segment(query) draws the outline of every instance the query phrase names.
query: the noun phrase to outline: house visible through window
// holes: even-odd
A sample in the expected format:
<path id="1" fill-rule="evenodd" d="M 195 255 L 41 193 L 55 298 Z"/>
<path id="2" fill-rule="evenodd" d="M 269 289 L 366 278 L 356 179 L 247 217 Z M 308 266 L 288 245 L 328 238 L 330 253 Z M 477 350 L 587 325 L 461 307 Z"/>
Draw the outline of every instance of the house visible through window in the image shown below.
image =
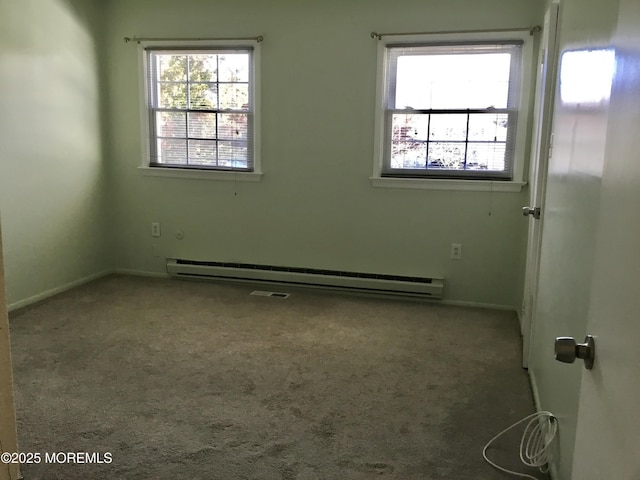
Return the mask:
<path id="1" fill-rule="evenodd" d="M 253 143 L 254 119 L 254 108 L 252 47 L 243 48 L 191 49 L 146 49 L 147 82 L 150 148 L 149 166 L 244 171 L 254 171 Z"/>
<path id="2" fill-rule="evenodd" d="M 491 42 L 387 45 L 385 50 L 384 129 L 381 176 L 458 178 L 512 180 L 520 91 L 521 41 Z"/>

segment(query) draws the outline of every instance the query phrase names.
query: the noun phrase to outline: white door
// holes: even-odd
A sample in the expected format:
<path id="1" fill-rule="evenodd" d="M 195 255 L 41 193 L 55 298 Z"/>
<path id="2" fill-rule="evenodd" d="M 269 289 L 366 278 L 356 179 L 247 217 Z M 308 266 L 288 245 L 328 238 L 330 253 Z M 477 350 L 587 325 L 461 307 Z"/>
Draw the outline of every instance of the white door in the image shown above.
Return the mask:
<path id="1" fill-rule="evenodd" d="M 640 253 L 640 215 L 637 210 L 640 205 L 640 79 L 640 6 L 636 0 L 561 0 L 559 43 L 560 47 L 559 80 L 553 118 L 553 152 L 549 165 L 538 291 L 529 371 L 539 407 L 554 413 L 559 421 L 558 446 L 552 468 L 558 480 L 640 479 L 640 363 L 636 350 L 640 340 Z M 586 370 L 580 359 L 574 364 L 559 363 L 554 359 L 553 346 L 556 336 L 572 336 L 580 343 L 588 333 L 596 336 L 596 354 L 594 370 Z M 612 47 L 617 38 L 623 48 L 618 50 L 618 67 L 614 78 Z"/>
<path id="2" fill-rule="evenodd" d="M 608 479 L 631 480 L 640 479 L 640 332 L 640 5 L 637 0 L 621 0 L 618 26 L 614 41 L 616 52 L 616 72 L 611 95 L 605 164 L 602 178 L 600 209 L 598 214 L 598 229 L 587 331 L 596 337 L 596 360 L 593 370 L 584 373 L 582 377 L 573 468 L 573 479 Z"/>
<path id="3" fill-rule="evenodd" d="M 528 207 L 536 209 L 529 216 L 526 269 L 523 303 L 521 313 L 521 332 L 523 339 L 523 367 L 528 368 L 531 333 L 531 322 L 535 315 L 534 311 L 538 277 L 538 271 L 543 218 L 535 212 L 543 212 L 549 152 L 552 113 L 554 96 L 556 57 L 556 36 L 558 16 L 558 5 L 554 3 L 550 5 L 545 15 L 538 61 L 535 101 L 533 139 L 530 174 L 530 195 Z"/>

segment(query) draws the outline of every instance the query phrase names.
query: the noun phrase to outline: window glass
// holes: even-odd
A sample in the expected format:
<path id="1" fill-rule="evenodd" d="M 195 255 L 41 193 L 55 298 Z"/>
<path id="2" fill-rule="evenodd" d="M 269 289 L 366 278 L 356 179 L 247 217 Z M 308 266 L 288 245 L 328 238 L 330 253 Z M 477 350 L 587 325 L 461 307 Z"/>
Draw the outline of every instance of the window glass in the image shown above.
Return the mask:
<path id="1" fill-rule="evenodd" d="M 253 171 L 253 152 L 252 57 L 252 48 L 206 50 L 162 50 L 148 49 L 147 53 L 150 131 L 152 136 L 150 166 L 161 166 Z"/>
<path id="2" fill-rule="evenodd" d="M 383 176 L 421 176 L 511 179 L 519 88 L 521 41 L 501 43 L 483 43 L 427 45 L 388 45 L 386 49 L 385 122 Z"/>

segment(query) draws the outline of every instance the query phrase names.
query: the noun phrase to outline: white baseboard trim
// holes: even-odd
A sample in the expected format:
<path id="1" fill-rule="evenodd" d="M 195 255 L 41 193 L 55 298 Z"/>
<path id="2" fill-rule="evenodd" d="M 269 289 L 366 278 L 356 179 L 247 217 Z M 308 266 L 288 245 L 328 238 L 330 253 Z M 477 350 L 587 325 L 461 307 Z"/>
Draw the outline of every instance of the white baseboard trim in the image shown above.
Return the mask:
<path id="1" fill-rule="evenodd" d="M 445 305 L 468 307 L 489 309 L 510 311 L 517 312 L 517 308 L 513 306 L 509 305 L 493 304 L 478 302 L 474 302 L 451 300 L 444 299 L 438 302 Z"/>
<path id="2" fill-rule="evenodd" d="M 156 272 L 141 270 L 116 268 L 107 270 L 87 276 L 61 286 L 46 291 L 10 304 L 7 307 L 9 312 L 22 308 L 73 288 L 103 277 L 112 274 L 130 275 L 134 276 L 158 278 L 172 278 L 167 272 Z M 518 309 L 514 306 L 488 303 L 451 300 L 444 300 L 427 299 L 434 303 L 453 306 L 479 308 L 510 311 L 514 311 L 519 315 Z M 315 285 L 308 288 L 318 288 Z"/>
<path id="3" fill-rule="evenodd" d="M 537 411 L 542 411 L 538 388 L 533 369 L 528 369 L 528 374 L 531 387 L 534 399 L 534 404 Z"/>
<path id="4" fill-rule="evenodd" d="M 536 379 L 533 369 L 529 368 L 528 370 L 528 374 L 533 396 L 536 412 L 539 412 L 543 410 L 541 404 L 539 393 L 538 385 Z M 549 474 L 552 480 L 558 480 L 559 478 L 556 463 L 549 464 Z"/>
<path id="5" fill-rule="evenodd" d="M 128 269 L 113 269 L 110 273 L 116 274 L 136 276 L 146 277 L 161 278 L 172 278 L 165 272 L 155 272 L 138 270 Z"/>
<path id="6" fill-rule="evenodd" d="M 113 273 L 111 270 L 105 270 L 100 272 L 86 276 L 68 283 L 52 289 L 47 290 L 38 294 L 31 296 L 8 305 L 6 309 L 10 312 L 33 304 L 63 292 L 98 279 Z"/>
<path id="7" fill-rule="evenodd" d="M 494 304 L 478 302 L 472 302 L 452 300 L 445 300 L 429 298 L 423 298 L 418 295 L 414 296 L 395 295 L 386 293 L 366 292 L 368 293 L 350 291 L 337 287 L 334 288 L 326 286 L 300 284 L 292 286 L 285 283 L 273 282 L 270 284 L 287 286 L 291 289 L 315 290 L 343 292 L 353 295 L 360 295 L 369 297 L 388 298 L 398 297 L 403 298 L 423 300 L 430 303 L 447 305 L 508 311 L 512 311 L 518 313 L 516 307 L 509 305 Z M 174 278 L 166 272 L 156 272 L 128 269 L 114 269 L 111 273 L 117 274 L 158 278 Z M 263 285 L 263 282 L 250 280 L 221 278 L 217 280 L 207 279 L 201 279 L 201 281 L 207 281 L 232 284 L 242 284 Z"/>

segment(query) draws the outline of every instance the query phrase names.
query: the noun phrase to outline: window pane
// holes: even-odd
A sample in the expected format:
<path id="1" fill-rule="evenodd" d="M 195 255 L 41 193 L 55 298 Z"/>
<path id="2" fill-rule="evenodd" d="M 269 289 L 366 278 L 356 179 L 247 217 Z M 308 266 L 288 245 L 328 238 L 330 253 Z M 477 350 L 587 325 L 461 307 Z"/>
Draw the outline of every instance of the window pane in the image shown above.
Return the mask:
<path id="1" fill-rule="evenodd" d="M 186 137 L 186 114 L 179 112 L 156 112 L 156 123 L 157 135 L 160 137 L 179 137 L 183 138 Z"/>
<path id="2" fill-rule="evenodd" d="M 249 82 L 249 53 L 242 53 L 240 54 L 222 54 L 218 56 L 219 60 L 220 82 Z"/>
<path id="3" fill-rule="evenodd" d="M 249 105 L 248 84 L 220 84 L 220 109 L 248 110 Z"/>
<path id="4" fill-rule="evenodd" d="M 221 141 L 219 144 L 219 166 L 238 168 L 248 168 L 248 151 L 246 142 L 229 142 Z"/>
<path id="5" fill-rule="evenodd" d="M 471 114 L 469 121 L 469 139 L 472 140 L 499 141 L 506 141 L 507 136 L 508 118 L 508 114 Z"/>
<path id="6" fill-rule="evenodd" d="M 215 82 L 217 79 L 217 55 L 188 55 L 189 69 L 189 82 Z"/>
<path id="7" fill-rule="evenodd" d="M 161 108 L 187 109 L 187 83 L 159 83 L 159 91 L 160 97 L 157 105 Z"/>
<path id="8" fill-rule="evenodd" d="M 440 141 L 441 140 L 458 140 L 462 141 L 466 140 L 467 126 L 467 114 L 431 114 L 430 136 L 430 140 Z"/>
<path id="9" fill-rule="evenodd" d="M 189 112 L 188 117 L 188 136 L 193 138 L 216 139 L 216 113 L 201 113 Z"/>
<path id="10" fill-rule="evenodd" d="M 402 141 L 404 142 L 396 142 L 392 143 L 391 156 L 391 168 L 398 169 L 424 169 L 426 166 L 426 152 L 427 150 L 426 143 L 418 142 Z"/>
<path id="11" fill-rule="evenodd" d="M 217 88 L 216 84 L 210 83 L 192 83 L 189 85 L 190 103 L 190 109 L 217 109 Z"/>
<path id="12" fill-rule="evenodd" d="M 401 55 L 397 60 L 395 99 L 391 99 L 394 103 L 391 108 L 437 109 L 472 108 L 506 108 L 509 88 L 511 53 L 457 54 L 442 54 L 442 50 L 450 47 L 422 47 L 423 54 Z"/>
<path id="13" fill-rule="evenodd" d="M 221 48 L 178 50 L 147 50 L 148 65 L 151 69 L 146 72 L 151 110 L 150 124 L 152 157 L 150 164 L 162 164 L 180 166 L 194 165 L 214 168 L 218 167 L 247 170 L 252 170 L 252 129 L 253 113 L 251 109 L 252 51 L 239 46 L 228 49 Z"/>
<path id="14" fill-rule="evenodd" d="M 248 115 L 237 113 L 231 114 L 218 114 L 218 134 L 220 139 L 246 140 L 248 136 Z"/>
<path id="15" fill-rule="evenodd" d="M 393 114 L 392 119 L 392 141 L 395 142 L 411 140 L 427 140 L 429 131 L 429 114 Z"/>
<path id="16" fill-rule="evenodd" d="M 155 54 L 155 58 L 157 59 L 157 79 L 163 81 L 187 81 L 186 72 L 186 66 L 187 64 L 186 55 L 175 55 Z"/>
<path id="17" fill-rule="evenodd" d="M 186 140 L 181 140 L 161 138 L 157 140 L 157 163 L 170 164 L 186 164 Z"/>
<path id="18" fill-rule="evenodd" d="M 455 170 L 464 169 L 464 165 L 465 143 L 431 142 L 429 144 L 428 153 L 429 157 L 428 168 L 433 169 L 453 169 Z"/>
<path id="19" fill-rule="evenodd" d="M 216 141 L 198 140 L 189 140 L 189 164 L 205 165 L 216 166 L 217 162 Z"/>
<path id="20" fill-rule="evenodd" d="M 470 143 L 468 144 L 467 157 L 467 169 L 498 171 L 503 171 L 505 168 L 505 161 L 506 143 Z"/>

